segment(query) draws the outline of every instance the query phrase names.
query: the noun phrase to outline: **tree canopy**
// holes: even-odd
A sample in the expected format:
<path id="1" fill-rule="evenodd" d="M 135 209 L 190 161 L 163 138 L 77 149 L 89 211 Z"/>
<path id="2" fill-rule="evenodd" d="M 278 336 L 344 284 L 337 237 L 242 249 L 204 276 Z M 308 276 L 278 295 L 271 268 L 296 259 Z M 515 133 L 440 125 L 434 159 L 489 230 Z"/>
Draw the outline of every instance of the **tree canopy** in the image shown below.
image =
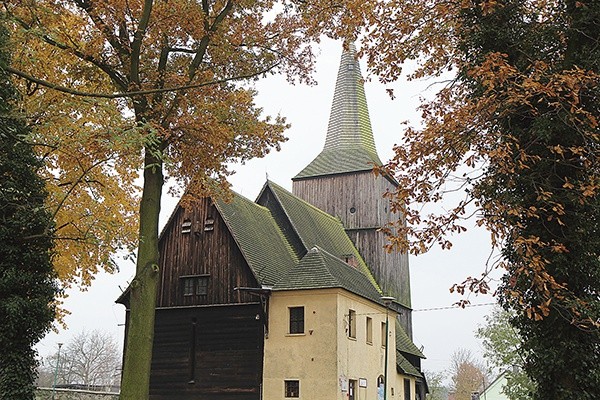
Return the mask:
<path id="1" fill-rule="evenodd" d="M 449 372 L 451 381 L 451 385 L 450 389 L 453 395 L 456 400 L 470 400 L 473 392 L 478 392 L 489 384 L 488 373 L 483 364 L 474 358 L 473 354 L 469 350 L 463 349 L 457 349 L 451 356 Z"/>
<path id="2" fill-rule="evenodd" d="M 11 83 L 10 77 L 4 70 L 9 60 L 9 55 L 4 46 L 7 40 L 7 32 L 0 21 L 0 317 L 3 326 L 0 332 L 0 400 L 33 400 L 36 363 L 36 352 L 33 347 L 48 331 L 54 318 L 54 299 L 58 292 L 51 260 L 53 244 L 52 239 L 52 219 L 45 206 L 46 194 L 43 180 L 36 173 L 43 166 L 26 140 L 28 132 L 24 119 L 17 113 L 18 96 Z"/>
<path id="3" fill-rule="evenodd" d="M 4 2 L 4 13 L 12 28 L 13 47 L 18 50 L 8 71 L 23 79 L 22 91 L 27 93 L 25 106 L 34 126 L 34 138 L 49 166 L 46 175 L 57 222 L 57 271 L 65 285 L 80 280 L 87 284 L 100 265 L 111 270 L 111 256 L 118 248 L 138 246 L 136 276 L 130 287 L 130 312 L 123 380 L 122 399 L 147 399 L 158 269 L 158 221 L 164 176 L 172 177 L 194 194 L 215 194 L 227 187 L 227 162 L 262 156 L 284 140 L 283 131 L 287 126 L 284 118 L 265 116 L 254 103 L 255 92 L 248 82 L 270 73 L 283 73 L 292 81 L 309 82 L 314 60 L 309 44 L 328 28 L 320 21 L 339 22 L 346 9 L 324 3 L 229 0 L 173 1 L 136 0 L 9 1 Z M 144 174 L 138 213 L 134 212 L 138 199 L 135 185 L 140 169 Z M 132 233 L 137 226 L 137 241 Z M 139 214 L 139 226 L 134 223 Z"/>
<path id="4" fill-rule="evenodd" d="M 393 160 L 379 172 L 393 174 L 400 182 L 397 192 L 388 194 L 398 211 L 407 215 L 391 232 L 391 247 L 409 250 L 418 255 L 437 243 L 444 249 L 452 246 L 448 236 L 466 230 L 463 221 L 473 215 L 478 225 L 486 227 L 499 254 L 491 266 L 505 270 L 503 281 L 496 293 L 505 308 L 516 311 L 511 323 L 521 332 L 526 353 L 525 370 L 537 385 L 536 398 L 598 398 L 600 381 L 597 366 L 600 362 L 600 179 L 599 175 L 600 155 L 600 92 L 600 4 L 596 1 L 482 1 L 439 2 L 398 0 L 384 3 L 394 11 L 375 15 L 364 43 L 373 70 L 386 82 L 398 78 L 404 60 L 419 59 L 420 67 L 412 77 L 452 76 L 433 101 L 422 104 L 423 129 L 407 128 Z M 446 200 L 449 192 L 463 192 L 465 197 L 441 213 L 423 215 L 422 204 Z M 485 271 L 482 277 L 470 277 L 452 290 L 487 293 L 490 289 Z"/>
<path id="5" fill-rule="evenodd" d="M 60 351 L 49 356 L 46 360 L 43 370 L 46 381 L 42 383 L 47 387 L 52 387 L 55 373 L 56 373 L 56 385 L 74 385 L 96 391 L 103 391 L 119 385 L 122 358 L 121 345 L 113 336 L 99 330 L 88 331 L 84 330 L 78 332 L 64 344 Z"/>

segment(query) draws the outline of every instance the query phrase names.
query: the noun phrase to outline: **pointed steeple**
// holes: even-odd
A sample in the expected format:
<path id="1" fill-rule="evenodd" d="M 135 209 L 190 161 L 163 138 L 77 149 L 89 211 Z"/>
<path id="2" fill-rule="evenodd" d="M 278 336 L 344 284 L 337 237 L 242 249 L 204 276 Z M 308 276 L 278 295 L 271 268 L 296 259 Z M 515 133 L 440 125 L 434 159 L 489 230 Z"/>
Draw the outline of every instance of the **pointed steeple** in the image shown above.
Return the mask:
<path id="1" fill-rule="evenodd" d="M 293 178 L 294 180 L 317 176 L 363 171 L 372 169 L 373 164 L 378 165 L 382 164 L 377 154 L 372 131 L 364 88 L 364 83 L 354 45 L 350 44 L 343 52 L 338 73 L 325 144 L 323 150 L 312 162 Z"/>

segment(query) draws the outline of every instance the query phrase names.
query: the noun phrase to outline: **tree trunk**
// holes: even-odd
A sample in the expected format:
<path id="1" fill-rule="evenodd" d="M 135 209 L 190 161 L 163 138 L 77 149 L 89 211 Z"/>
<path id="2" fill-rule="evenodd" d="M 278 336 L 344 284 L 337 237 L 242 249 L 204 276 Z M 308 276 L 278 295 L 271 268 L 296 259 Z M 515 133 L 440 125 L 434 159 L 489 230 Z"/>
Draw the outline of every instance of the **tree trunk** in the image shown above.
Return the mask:
<path id="1" fill-rule="evenodd" d="M 139 244 L 135 278 L 131 285 L 130 298 L 130 309 L 120 399 L 125 400 L 144 400 L 149 398 L 149 385 L 154 329 L 155 310 L 159 271 L 158 227 L 163 180 L 162 167 L 162 161 L 153 155 L 154 148 L 147 145 L 145 149 L 144 172 L 144 182 L 140 210 Z"/>

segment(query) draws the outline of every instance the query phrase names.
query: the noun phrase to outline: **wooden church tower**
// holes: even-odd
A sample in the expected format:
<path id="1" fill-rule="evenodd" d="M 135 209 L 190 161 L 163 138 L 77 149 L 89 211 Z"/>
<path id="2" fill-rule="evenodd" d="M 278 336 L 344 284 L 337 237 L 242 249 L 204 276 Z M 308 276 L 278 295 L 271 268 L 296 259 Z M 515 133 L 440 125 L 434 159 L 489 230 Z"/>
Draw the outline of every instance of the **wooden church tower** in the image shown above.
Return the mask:
<path id="1" fill-rule="evenodd" d="M 248 400 L 293 398 L 316 399 L 354 399 L 355 389 L 361 399 L 374 398 L 382 386 L 384 373 L 389 373 L 389 387 L 397 390 L 399 399 L 424 399 L 427 386 L 420 364 L 424 356 L 412 340 L 409 274 L 407 254 L 385 253 L 386 238 L 378 229 L 395 218 L 382 194 L 396 185 L 393 179 L 373 175 L 372 164 L 381 164 L 375 148 L 360 71 L 354 48 L 350 47 L 343 55 L 337 80 L 326 143 L 322 152 L 292 180 L 295 194 L 268 180 L 255 202 L 233 192 L 231 201 L 209 198 L 197 199 L 191 204 L 179 203 L 160 235 L 160 266 L 150 384 L 150 400 Z M 386 306 L 399 313 L 398 321 L 388 327 Z M 129 321 L 129 288 L 116 300 L 126 306 Z M 381 296 L 392 296 L 397 300 L 390 307 Z M 388 344 L 396 350 L 387 353 Z"/>
<path id="2" fill-rule="evenodd" d="M 386 252 L 384 248 L 386 241 L 385 235 L 378 229 L 400 217 L 390 211 L 389 201 L 381 196 L 388 190 L 392 190 L 398 185 L 393 179 L 375 175 L 372 170 L 374 165 L 382 165 L 375 146 L 360 67 L 353 44 L 343 51 L 339 68 L 324 148 L 318 156 L 293 178 L 293 194 L 326 212 L 341 219 L 347 233 L 359 251 L 386 296 L 393 296 L 401 306 L 400 321 L 408 335 L 412 338 L 411 302 L 408 257 L 406 253 Z"/>

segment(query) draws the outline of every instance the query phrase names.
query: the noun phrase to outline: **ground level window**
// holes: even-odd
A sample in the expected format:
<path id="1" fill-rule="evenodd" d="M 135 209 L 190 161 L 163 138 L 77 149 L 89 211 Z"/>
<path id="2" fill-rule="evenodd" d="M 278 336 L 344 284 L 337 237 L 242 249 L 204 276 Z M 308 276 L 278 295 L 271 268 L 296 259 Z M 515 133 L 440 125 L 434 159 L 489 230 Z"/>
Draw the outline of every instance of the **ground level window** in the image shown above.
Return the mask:
<path id="1" fill-rule="evenodd" d="M 299 381 L 297 380 L 286 380 L 285 383 L 285 397 L 288 398 L 299 398 Z"/>

